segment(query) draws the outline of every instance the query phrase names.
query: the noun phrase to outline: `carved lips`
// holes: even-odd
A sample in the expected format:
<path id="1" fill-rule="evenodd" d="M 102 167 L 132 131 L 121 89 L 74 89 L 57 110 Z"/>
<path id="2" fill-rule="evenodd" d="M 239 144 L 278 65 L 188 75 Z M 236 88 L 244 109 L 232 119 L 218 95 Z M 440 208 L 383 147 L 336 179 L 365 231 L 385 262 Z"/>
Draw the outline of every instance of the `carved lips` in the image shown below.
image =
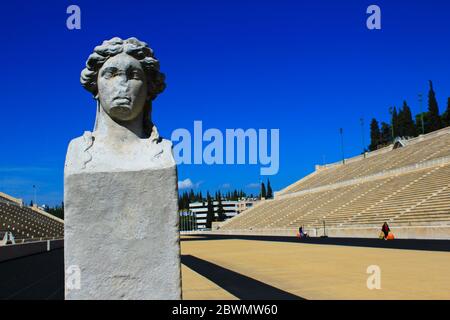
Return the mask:
<path id="1" fill-rule="evenodd" d="M 113 100 L 115 103 L 120 105 L 121 104 L 130 104 L 131 100 L 130 98 L 126 97 L 115 97 Z"/>

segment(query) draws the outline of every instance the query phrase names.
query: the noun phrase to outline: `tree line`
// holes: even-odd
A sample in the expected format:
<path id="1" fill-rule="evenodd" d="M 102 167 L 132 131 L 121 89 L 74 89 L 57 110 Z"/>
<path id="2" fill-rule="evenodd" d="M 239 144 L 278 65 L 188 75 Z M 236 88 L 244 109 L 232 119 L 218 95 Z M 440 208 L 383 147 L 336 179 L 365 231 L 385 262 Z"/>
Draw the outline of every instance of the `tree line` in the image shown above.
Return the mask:
<path id="1" fill-rule="evenodd" d="M 270 184 L 270 180 L 268 180 L 267 183 L 267 192 L 266 189 L 264 182 L 261 183 L 261 187 L 260 198 L 268 199 L 272 199 L 273 197 L 273 191 Z"/>
<path id="2" fill-rule="evenodd" d="M 59 206 L 57 205 L 53 207 L 48 207 L 46 210 L 48 213 L 56 217 L 64 220 L 64 202 L 62 202 Z"/>
<path id="3" fill-rule="evenodd" d="M 211 196 L 209 192 L 207 192 L 206 198 L 203 198 L 200 192 L 196 194 L 191 190 L 188 192 L 186 192 L 181 195 L 179 201 L 182 201 L 183 208 L 180 204 L 180 211 L 189 211 L 189 202 L 203 202 L 207 207 L 206 224 L 205 222 L 206 228 L 211 228 L 212 222 L 219 221 L 224 221 L 227 217 L 223 205 L 222 201 L 223 197 L 220 191 L 217 191 L 214 196 L 215 197 Z M 192 215 L 182 215 L 180 218 L 180 228 L 185 228 L 185 226 L 194 226 L 195 220 Z M 235 198 L 240 196 L 245 197 L 245 192 L 236 190 L 226 194 L 227 200 L 234 200 Z M 217 203 L 217 210 L 214 210 L 214 204 L 215 200 Z"/>
<path id="4" fill-rule="evenodd" d="M 212 197 L 208 191 L 206 197 L 204 197 L 201 191 L 195 193 L 193 189 L 189 190 L 191 191 L 186 191 L 179 195 L 178 199 L 179 209 L 182 211 L 189 210 L 189 204 L 195 202 L 202 202 L 206 203 L 209 196 L 214 201 L 218 201 L 223 199 L 227 201 L 237 201 L 243 198 L 247 198 L 247 194 L 242 190 L 236 190 L 227 192 L 223 194 L 219 191 L 215 191 L 214 197 Z M 248 196 L 252 199 L 253 194 Z"/>
<path id="5" fill-rule="evenodd" d="M 226 220 L 227 218 L 222 201 L 237 201 L 241 199 L 248 198 L 246 193 L 242 190 L 236 190 L 227 192 L 223 194 L 219 191 L 215 192 L 214 196 L 207 192 L 206 198 L 204 198 L 201 191 L 196 193 L 191 188 L 190 192 L 186 191 L 179 195 L 179 211 L 189 211 L 189 204 L 195 202 L 203 202 L 207 206 L 206 228 L 211 228 L 213 222 L 220 222 Z M 267 189 L 263 181 L 261 184 L 261 189 L 258 198 L 264 198 L 266 199 L 273 198 L 273 191 L 269 180 L 267 180 Z M 182 216 L 181 218 L 185 224 L 191 222 L 192 217 L 188 216 Z M 214 202 L 217 202 L 217 211 L 214 210 Z M 253 194 L 250 194 L 249 198 L 254 198 Z"/>
<path id="6" fill-rule="evenodd" d="M 241 189 L 242 190 L 237 190 L 229 191 L 225 193 L 221 193 L 220 191 L 216 191 L 212 197 L 208 190 L 207 195 L 208 196 L 204 197 L 201 191 L 195 193 L 193 189 L 189 190 L 179 194 L 178 199 L 179 211 L 185 211 L 189 210 L 189 203 L 200 202 L 207 203 L 209 197 L 214 201 L 223 201 L 221 200 L 230 201 L 237 201 L 241 199 L 250 198 L 254 198 L 256 197 L 252 194 L 249 195 Z M 267 188 L 263 181 L 261 184 L 259 196 L 256 196 L 260 199 L 262 198 L 269 199 L 273 198 L 273 192 L 269 178 L 267 181 Z"/>
<path id="7" fill-rule="evenodd" d="M 447 99 L 447 107 L 445 112 L 440 115 L 438 104 L 431 79 L 429 82 L 428 103 L 428 111 L 416 114 L 413 118 L 411 110 L 406 101 L 404 101 L 402 106 L 398 111 L 395 106 L 389 109 L 391 119 L 390 123 L 383 122 L 379 123 L 374 117 L 370 125 L 370 134 L 371 142 L 368 148 L 371 152 L 387 145 L 391 144 L 396 137 L 401 137 L 408 138 L 415 137 L 419 135 L 435 131 L 445 127 L 450 126 L 450 98 Z"/>
<path id="8" fill-rule="evenodd" d="M 61 205 L 56 205 L 53 207 L 46 206 L 44 205 L 43 209 L 48 213 L 54 216 L 63 220 L 64 220 L 64 202 L 61 202 Z M 30 207 L 33 207 L 34 205 L 33 201 L 31 200 L 29 204 Z"/>

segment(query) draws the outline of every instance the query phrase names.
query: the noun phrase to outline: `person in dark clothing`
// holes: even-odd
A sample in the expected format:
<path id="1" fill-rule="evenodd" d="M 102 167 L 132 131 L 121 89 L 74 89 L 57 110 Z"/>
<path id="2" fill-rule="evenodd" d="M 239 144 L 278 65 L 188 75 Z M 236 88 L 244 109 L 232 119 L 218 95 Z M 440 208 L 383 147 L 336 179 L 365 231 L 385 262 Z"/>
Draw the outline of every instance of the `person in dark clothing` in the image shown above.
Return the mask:
<path id="1" fill-rule="evenodd" d="M 381 230 L 384 234 L 384 238 L 386 239 L 390 231 L 390 229 L 387 223 L 388 222 L 384 222 L 384 223 Z"/>
<path id="2" fill-rule="evenodd" d="M 304 234 L 303 227 L 304 226 L 300 226 L 299 229 L 299 237 L 302 238 L 309 236 L 305 233 Z"/>

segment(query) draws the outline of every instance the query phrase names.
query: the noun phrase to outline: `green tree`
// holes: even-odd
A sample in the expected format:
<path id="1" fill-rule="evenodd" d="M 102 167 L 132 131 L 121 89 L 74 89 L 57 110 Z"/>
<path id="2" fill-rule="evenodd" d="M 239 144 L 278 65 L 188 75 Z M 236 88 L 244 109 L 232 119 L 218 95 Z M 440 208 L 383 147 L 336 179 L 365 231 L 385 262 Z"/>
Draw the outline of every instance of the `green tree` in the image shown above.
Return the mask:
<path id="1" fill-rule="evenodd" d="M 227 216 L 226 217 L 225 211 L 223 207 L 221 196 L 220 192 L 219 191 L 218 207 L 217 211 L 218 217 L 218 221 L 222 221 L 226 220 Z"/>
<path id="2" fill-rule="evenodd" d="M 404 115 L 403 108 L 400 108 L 398 112 L 397 119 L 397 129 L 396 136 L 401 137 L 405 136 L 405 119 Z"/>
<path id="3" fill-rule="evenodd" d="M 391 122 L 391 127 L 393 139 L 394 138 L 398 136 L 399 136 L 399 119 L 397 111 L 395 105 L 394 107 L 390 109 L 392 117 Z"/>
<path id="4" fill-rule="evenodd" d="M 432 82 L 433 81 L 429 80 L 430 90 L 429 88 L 428 99 L 428 127 L 426 131 L 427 132 L 431 132 L 440 129 L 441 127 L 439 112 L 438 104 L 435 95 Z"/>
<path id="5" fill-rule="evenodd" d="M 380 141 L 380 145 L 387 145 L 391 143 L 393 139 L 392 138 L 392 130 L 390 125 L 382 121 L 381 126 Z"/>
<path id="6" fill-rule="evenodd" d="M 403 101 L 403 106 L 401 110 L 401 125 L 402 129 L 401 132 L 401 136 L 408 137 L 413 137 L 417 136 L 417 133 L 415 124 L 412 117 L 411 111 L 406 101 Z"/>
<path id="7" fill-rule="evenodd" d="M 58 218 L 63 219 L 64 219 L 64 201 L 63 203 L 62 201 L 60 206 L 56 205 L 55 207 L 49 207 L 47 210 L 48 213 Z"/>
<path id="8" fill-rule="evenodd" d="M 273 192 L 270 184 L 270 180 L 268 178 L 267 187 L 267 197 L 268 199 L 272 199 L 273 197 Z"/>
<path id="9" fill-rule="evenodd" d="M 424 133 L 427 133 L 427 129 L 429 126 L 429 116 L 428 118 L 429 113 L 427 112 L 422 112 L 424 113 L 420 113 L 415 116 L 416 120 L 416 131 L 421 134 L 422 134 L 422 118 L 423 116 L 424 129 Z"/>
<path id="10" fill-rule="evenodd" d="M 212 222 L 214 221 L 215 217 L 213 201 L 208 191 L 207 196 L 207 211 L 206 224 L 206 228 L 209 228 L 209 230 L 212 226 Z"/>
<path id="11" fill-rule="evenodd" d="M 442 114 L 441 119 L 441 120 L 442 127 L 445 127 L 450 126 L 450 96 L 447 101 L 447 107 L 446 111 Z"/>
<path id="12" fill-rule="evenodd" d="M 260 196 L 261 198 L 265 198 L 267 197 L 266 188 L 264 182 L 262 182 L 261 185 L 261 192 Z"/>
<path id="13" fill-rule="evenodd" d="M 380 143 L 380 131 L 378 121 L 374 118 L 373 118 L 370 125 L 370 132 L 371 142 L 369 146 L 369 150 L 371 151 L 376 150 L 378 146 Z"/>

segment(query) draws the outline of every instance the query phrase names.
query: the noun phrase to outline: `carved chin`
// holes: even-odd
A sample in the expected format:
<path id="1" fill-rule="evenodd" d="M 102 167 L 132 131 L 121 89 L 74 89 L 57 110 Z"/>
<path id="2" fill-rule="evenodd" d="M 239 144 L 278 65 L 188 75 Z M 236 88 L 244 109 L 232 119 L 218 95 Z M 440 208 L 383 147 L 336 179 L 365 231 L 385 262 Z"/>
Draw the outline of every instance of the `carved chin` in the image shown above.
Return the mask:
<path id="1" fill-rule="evenodd" d="M 111 108 L 110 111 L 111 117 L 112 117 L 119 120 L 130 120 L 130 118 L 132 114 L 131 106 L 127 105 L 119 105 Z"/>

